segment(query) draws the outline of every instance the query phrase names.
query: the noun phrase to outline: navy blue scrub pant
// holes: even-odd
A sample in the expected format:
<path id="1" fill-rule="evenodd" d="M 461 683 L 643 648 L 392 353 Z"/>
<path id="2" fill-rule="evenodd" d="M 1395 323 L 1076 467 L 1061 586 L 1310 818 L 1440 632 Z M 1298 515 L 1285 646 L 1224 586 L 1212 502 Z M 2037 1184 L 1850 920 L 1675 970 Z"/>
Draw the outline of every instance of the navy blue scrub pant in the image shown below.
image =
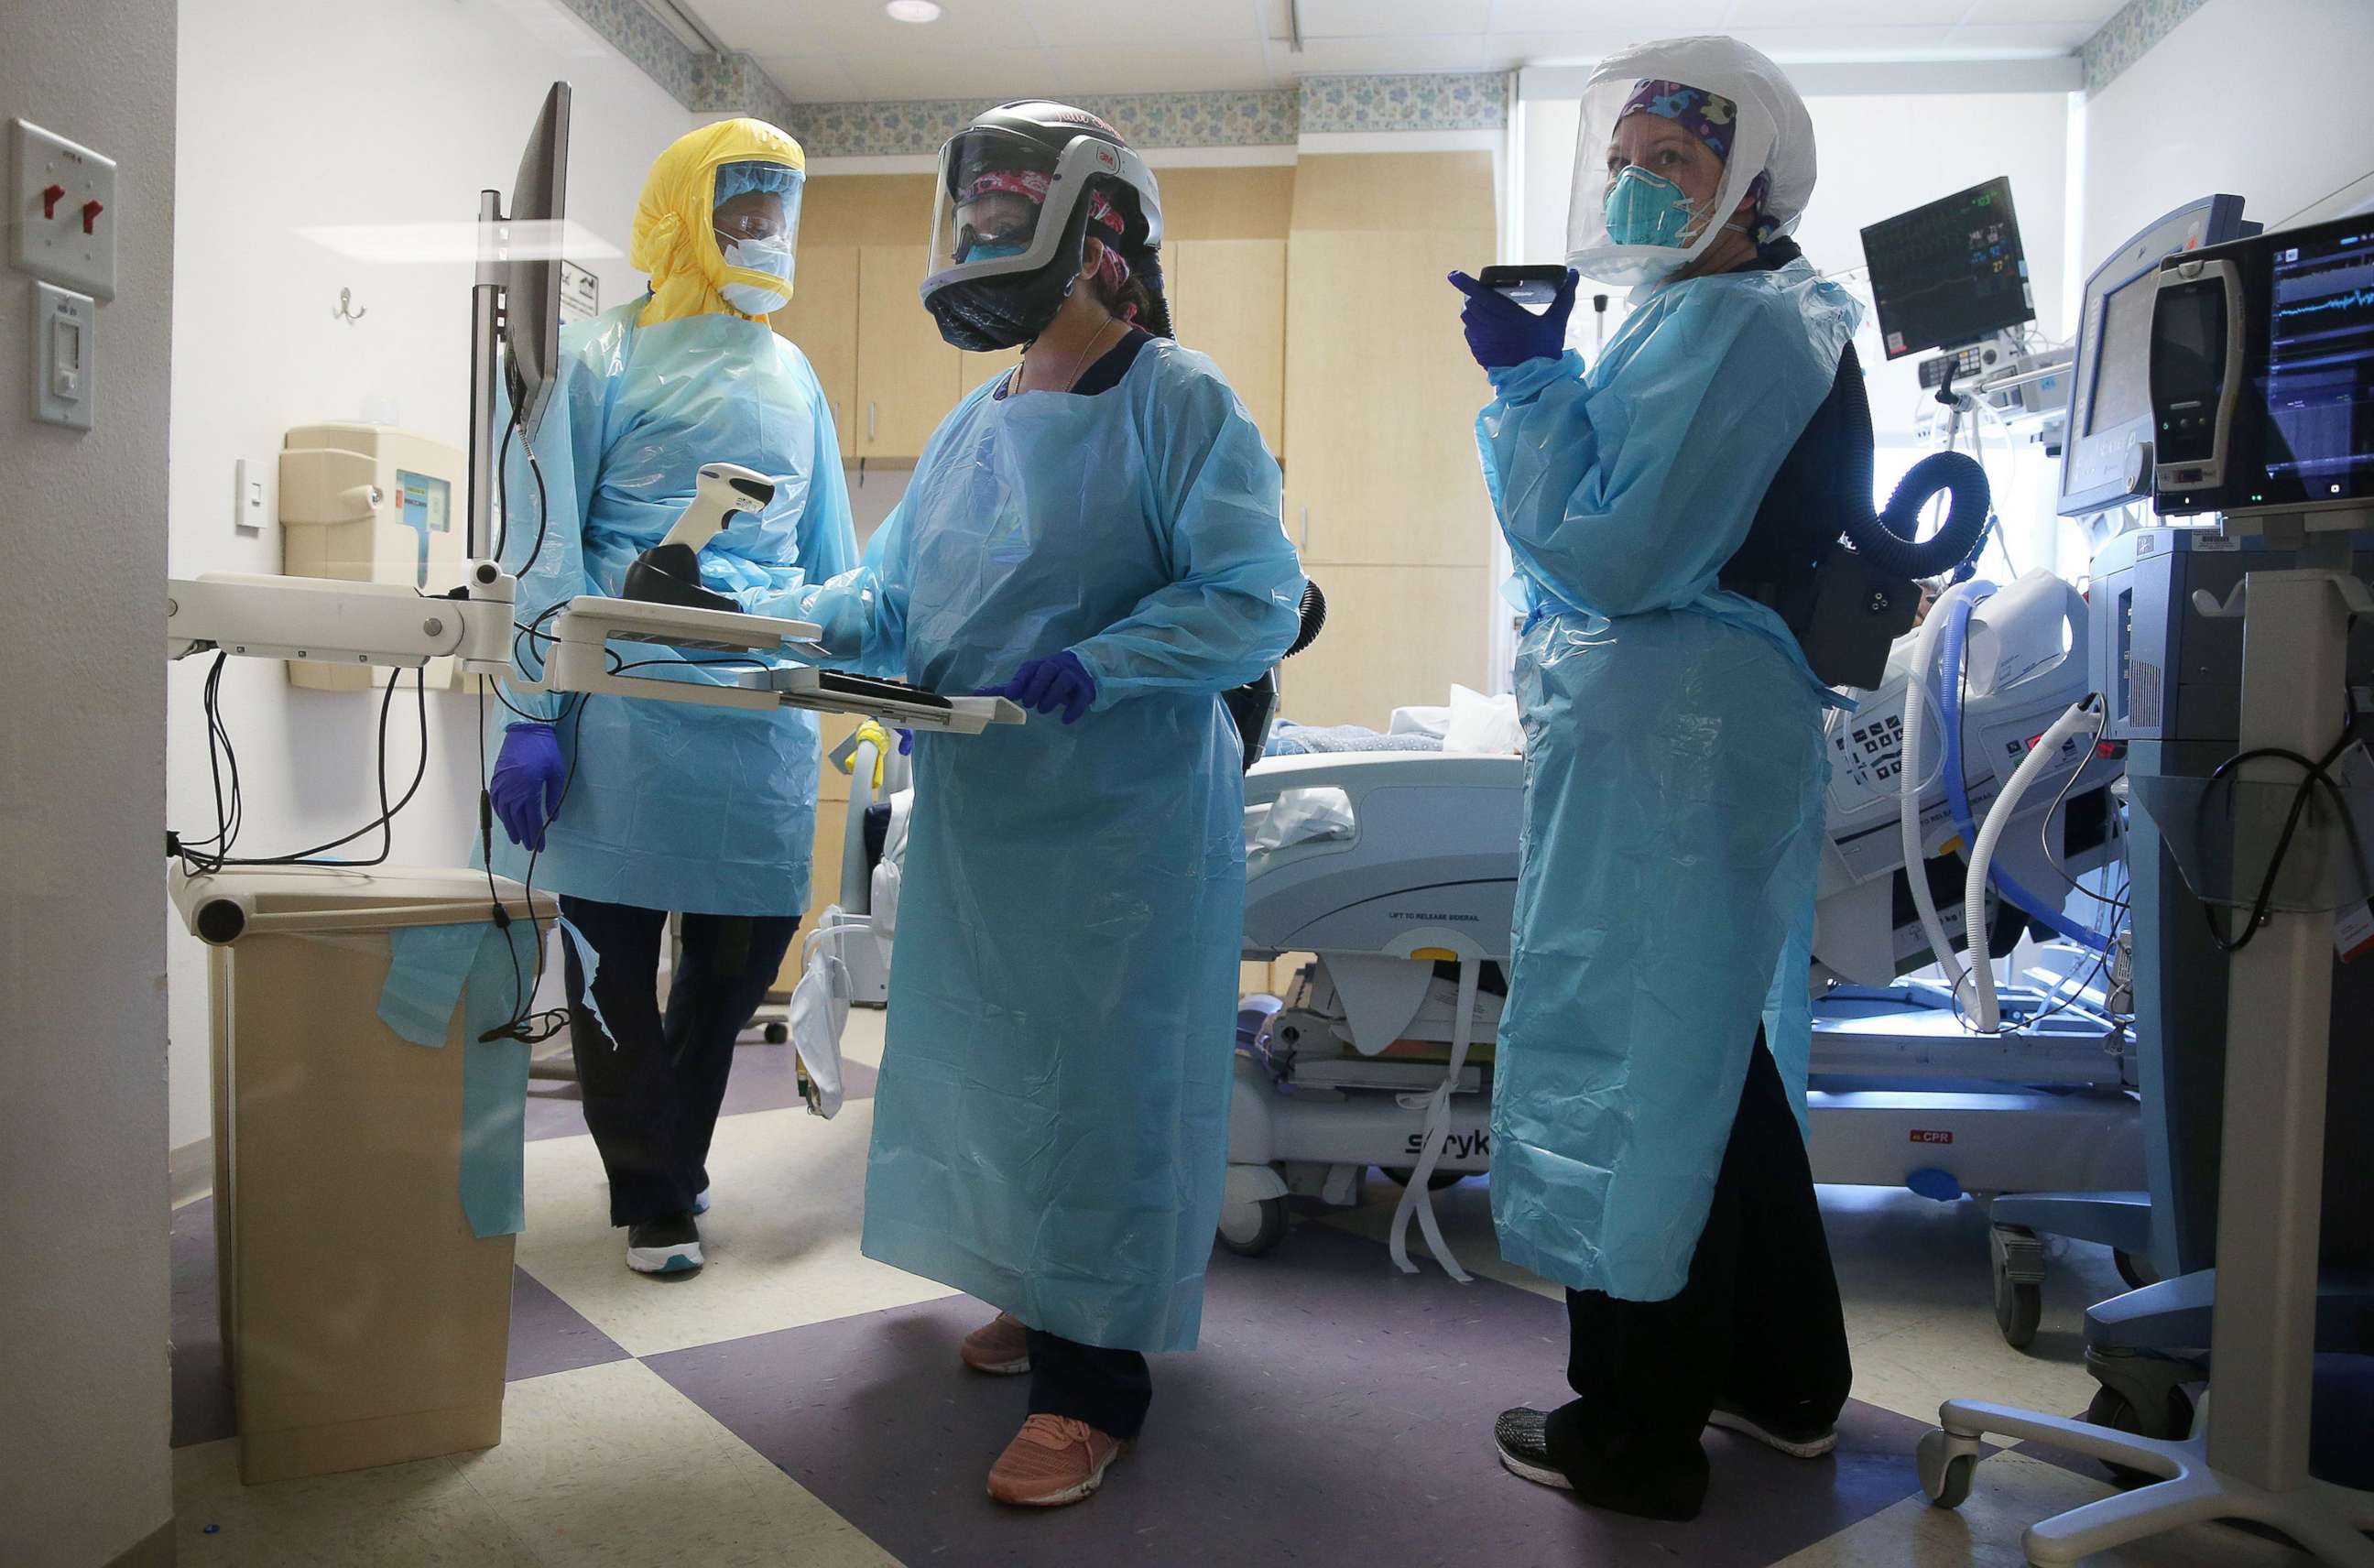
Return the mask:
<path id="1" fill-rule="evenodd" d="M 705 1162 L 731 1068 L 735 1043 L 774 981 L 798 928 L 799 917 L 682 916 L 681 949 L 664 1015 L 657 999 L 657 972 L 667 912 L 562 897 L 560 910 L 599 959 L 593 993 L 602 1023 L 582 1003 L 585 984 L 574 943 L 563 941 L 570 1009 L 570 1036 L 587 1123 L 608 1175 L 612 1224 L 625 1226 L 688 1212 L 709 1182 Z"/>

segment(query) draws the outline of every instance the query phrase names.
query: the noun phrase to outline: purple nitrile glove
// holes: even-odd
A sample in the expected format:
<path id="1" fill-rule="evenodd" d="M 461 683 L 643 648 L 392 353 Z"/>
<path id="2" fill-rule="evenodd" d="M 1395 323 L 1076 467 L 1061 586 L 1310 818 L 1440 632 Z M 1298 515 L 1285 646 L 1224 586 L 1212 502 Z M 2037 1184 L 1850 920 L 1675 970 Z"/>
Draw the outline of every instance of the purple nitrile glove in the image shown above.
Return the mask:
<path id="1" fill-rule="evenodd" d="M 542 722 L 523 722 L 507 725 L 505 738 L 487 789 L 495 812 L 512 842 L 537 853 L 545 847 L 546 826 L 558 808 L 566 772 L 555 726 Z"/>
<path id="2" fill-rule="evenodd" d="M 1575 301 L 1579 275 L 1570 268 L 1545 312 L 1537 315 L 1460 270 L 1449 274 L 1449 281 L 1468 298 L 1461 314 L 1464 334 L 1473 357 L 1487 370 L 1511 368 L 1535 359 L 1557 359 L 1564 351 L 1567 326 Z"/>
<path id="3" fill-rule="evenodd" d="M 1025 662 L 1005 685 L 984 689 L 977 694 L 1003 696 L 1027 709 L 1046 714 L 1062 711 L 1064 725 L 1072 725 L 1087 713 L 1097 696 L 1094 679 L 1075 654 L 1067 650 L 1052 656 Z"/>

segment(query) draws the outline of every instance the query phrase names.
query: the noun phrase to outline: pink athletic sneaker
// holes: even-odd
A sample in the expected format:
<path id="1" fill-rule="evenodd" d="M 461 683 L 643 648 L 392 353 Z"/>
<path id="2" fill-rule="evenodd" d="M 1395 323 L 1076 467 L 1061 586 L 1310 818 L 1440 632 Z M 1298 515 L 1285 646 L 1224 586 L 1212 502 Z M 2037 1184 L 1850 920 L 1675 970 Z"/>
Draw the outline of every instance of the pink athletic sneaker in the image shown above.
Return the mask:
<path id="1" fill-rule="evenodd" d="M 988 1493 L 993 1500 L 1012 1505 L 1051 1507 L 1080 1502 L 1096 1491 L 1112 1462 L 1124 1451 L 1126 1444 L 1079 1421 L 1048 1414 L 1030 1415 L 993 1467 L 988 1477 Z"/>
<path id="2" fill-rule="evenodd" d="M 999 1376 L 1027 1373 L 1030 1368 L 1026 1326 L 1002 1311 L 992 1322 L 968 1335 L 962 1342 L 959 1354 L 965 1364 L 979 1372 Z"/>

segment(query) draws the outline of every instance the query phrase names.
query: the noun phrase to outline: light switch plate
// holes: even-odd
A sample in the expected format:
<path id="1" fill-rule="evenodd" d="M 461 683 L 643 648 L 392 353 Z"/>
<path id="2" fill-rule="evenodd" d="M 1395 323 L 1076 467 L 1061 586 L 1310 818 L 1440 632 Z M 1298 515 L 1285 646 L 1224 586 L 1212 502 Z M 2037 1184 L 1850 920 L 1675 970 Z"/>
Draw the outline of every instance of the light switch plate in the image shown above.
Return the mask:
<path id="1" fill-rule="evenodd" d="M 92 298 L 41 282 L 34 284 L 33 339 L 34 415 L 37 420 L 85 430 L 93 428 L 95 405 L 96 305 Z"/>
<path id="2" fill-rule="evenodd" d="M 266 515 L 264 466 L 242 458 L 235 460 L 233 520 L 236 533 L 241 536 L 254 537 L 262 533 Z"/>
<path id="3" fill-rule="evenodd" d="M 114 161 L 20 118 L 11 124 L 12 183 L 8 228 L 11 265 L 35 276 L 105 301 L 114 299 L 117 222 L 116 168 Z"/>

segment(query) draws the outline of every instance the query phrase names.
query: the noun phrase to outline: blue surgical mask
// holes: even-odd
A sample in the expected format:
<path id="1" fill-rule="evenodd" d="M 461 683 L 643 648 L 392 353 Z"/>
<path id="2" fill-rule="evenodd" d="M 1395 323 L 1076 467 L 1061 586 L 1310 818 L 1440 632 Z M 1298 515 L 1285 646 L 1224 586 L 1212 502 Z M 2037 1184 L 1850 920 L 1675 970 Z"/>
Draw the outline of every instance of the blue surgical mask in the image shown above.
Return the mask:
<path id="1" fill-rule="evenodd" d="M 1028 242 L 980 241 L 970 244 L 959 259 L 961 264 L 968 265 L 1023 255 L 1028 248 Z"/>
<path id="2" fill-rule="evenodd" d="M 767 315 L 782 307 L 790 299 L 789 282 L 793 274 L 793 252 L 789 242 L 744 240 L 726 243 L 721 252 L 727 265 L 772 275 L 782 279 L 787 286 L 780 290 L 736 281 L 723 284 L 720 291 L 728 303 L 747 315 Z"/>
<path id="3" fill-rule="evenodd" d="M 1620 244 L 1684 248 L 1687 242 L 1684 237 L 1695 216 L 1692 203 L 1679 184 L 1636 165 L 1627 166 L 1605 193 L 1603 210 L 1609 239 Z"/>

